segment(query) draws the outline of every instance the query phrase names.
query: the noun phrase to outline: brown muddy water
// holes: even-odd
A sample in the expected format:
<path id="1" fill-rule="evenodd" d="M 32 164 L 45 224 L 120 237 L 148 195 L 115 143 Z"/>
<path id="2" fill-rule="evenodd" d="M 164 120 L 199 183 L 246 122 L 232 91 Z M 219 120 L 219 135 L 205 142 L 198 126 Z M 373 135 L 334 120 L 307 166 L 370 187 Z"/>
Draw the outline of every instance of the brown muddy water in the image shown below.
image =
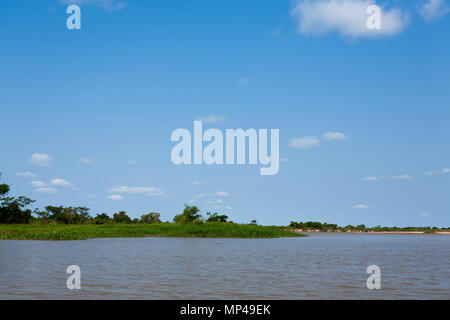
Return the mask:
<path id="1" fill-rule="evenodd" d="M 98 239 L 79 241 L 22 241 L 8 240 L 0 241 L 0 299 L 446 299 L 450 299 L 450 235 L 349 234 L 315 233 L 306 238 L 248 239 L 157 238 Z M 66 286 L 67 275 L 66 268 L 70 265 L 78 265 L 81 270 L 81 290 L 69 290 Z M 381 290 L 367 290 L 366 279 L 370 276 L 366 272 L 368 265 L 378 265 L 381 270 Z"/>

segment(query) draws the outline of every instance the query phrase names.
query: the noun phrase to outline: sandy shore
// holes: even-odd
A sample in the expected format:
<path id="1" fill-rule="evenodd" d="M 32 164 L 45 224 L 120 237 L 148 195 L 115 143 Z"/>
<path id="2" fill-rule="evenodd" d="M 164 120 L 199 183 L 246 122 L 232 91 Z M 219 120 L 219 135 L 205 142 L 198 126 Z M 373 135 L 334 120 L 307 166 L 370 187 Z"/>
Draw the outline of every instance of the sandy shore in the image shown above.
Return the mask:
<path id="1" fill-rule="evenodd" d="M 450 231 L 437 231 L 433 233 L 426 233 L 423 231 L 369 231 L 365 232 L 361 231 L 329 231 L 311 230 L 291 229 L 292 232 L 299 233 L 317 233 L 321 232 L 330 233 L 347 233 L 368 234 L 433 234 L 450 235 Z"/>

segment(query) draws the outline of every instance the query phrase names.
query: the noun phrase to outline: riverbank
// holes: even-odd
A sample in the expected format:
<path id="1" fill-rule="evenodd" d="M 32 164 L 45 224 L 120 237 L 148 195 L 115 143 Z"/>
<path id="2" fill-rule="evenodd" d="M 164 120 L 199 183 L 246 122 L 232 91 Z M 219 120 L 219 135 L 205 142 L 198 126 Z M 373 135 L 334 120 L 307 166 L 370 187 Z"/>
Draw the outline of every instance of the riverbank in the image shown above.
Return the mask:
<path id="1" fill-rule="evenodd" d="M 189 237 L 212 238 L 270 238 L 293 237 L 303 237 L 305 235 L 284 230 L 278 227 L 272 226 L 262 226 L 245 224 L 223 223 L 181 224 L 169 223 L 147 224 L 130 224 L 110 223 L 112 224 L 94 225 L 73 225 L 51 224 L 22 224 L 0 225 L 0 240 L 82 240 L 96 238 L 119 238 L 142 237 Z"/>
<path id="2" fill-rule="evenodd" d="M 322 232 L 329 233 L 337 233 L 370 234 L 433 234 L 450 235 L 450 231 L 435 231 L 431 232 L 427 231 L 372 231 L 374 230 L 367 231 L 345 230 L 310 230 L 294 229 L 290 229 L 290 231 L 298 234 L 307 233 L 318 233 Z"/>

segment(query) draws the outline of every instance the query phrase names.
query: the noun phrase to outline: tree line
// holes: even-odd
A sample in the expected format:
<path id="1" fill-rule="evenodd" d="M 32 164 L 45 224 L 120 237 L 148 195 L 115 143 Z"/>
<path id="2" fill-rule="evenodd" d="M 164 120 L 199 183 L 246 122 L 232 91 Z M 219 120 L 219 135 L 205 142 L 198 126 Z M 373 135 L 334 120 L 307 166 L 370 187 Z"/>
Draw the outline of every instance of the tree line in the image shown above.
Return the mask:
<path id="1" fill-rule="evenodd" d="M 354 226 L 350 225 L 343 227 L 336 224 L 331 224 L 312 221 L 306 222 L 299 222 L 291 221 L 289 227 L 295 229 L 299 229 L 303 231 L 313 231 L 318 230 L 323 232 L 334 231 L 353 231 L 362 232 L 375 231 L 379 232 L 386 231 L 427 231 L 431 232 L 434 230 L 439 230 L 439 228 L 427 226 L 428 227 L 383 227 L 380 225 L 373 227 L 367 227 L 363 224 Z M 450 228 L 445 228 L 450 230 Z"/>
<path id="2" fill-rule="evenodd" d="M 0 184 L 0 224 L 26 224 L 34 222 L 51 222 L 65 224 L 94 224 L 117 223 L 161 223 L 160 217 L 160 213 L 152 212 L 142 215 L 140 219 L 136 218 L 133 219 L 128 216 L 125 211 L 114 213 L 112 217 L 105 213 L 98 214 L 94 217 L 90 215 L 90 208 L 84 207 L 46 206 L 43 211 L 37 208 L 32 211 L 29 207 L 36 201 L 24 196 L 14 197 L 8 196 L 10 190 L 10 186 L 6 184 Z M 185 205 L 183 212 L 174 217 L 173 222 L 183 224 L 188 223 L 201 224 L 205 222 L 228 222 L 228 216 L 223 214 L 207 212 L 205 219 L 199 214 L 200 210 L 198 207 Z M 253 220 L 251 224 L 256 224 L 256 220 Z"/>

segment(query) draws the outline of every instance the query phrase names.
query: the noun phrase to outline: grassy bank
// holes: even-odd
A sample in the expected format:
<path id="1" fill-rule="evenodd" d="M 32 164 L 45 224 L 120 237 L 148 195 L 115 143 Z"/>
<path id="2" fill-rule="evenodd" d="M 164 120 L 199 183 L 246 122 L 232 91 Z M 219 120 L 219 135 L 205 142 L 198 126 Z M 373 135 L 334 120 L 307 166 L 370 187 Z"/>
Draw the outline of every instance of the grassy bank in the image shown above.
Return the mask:
<path id="1" fill-rule="evenodd" d="M 299 237 L 304 235 L 294 233 L 282 230 L 277 227 L 227 223 L 206 223 L 198 225 L 192 224 L 178 224 L 170 223 L 148 224 L 113 224 L 93 225 L 71 225 L 49 224 L 8 225 L 0 224 L 0 240 L 14 239 L 17 240 L 81 240 L 93 238 L 117 238 L 158 236 L 167 237 L 186 237 L 219 238 L 267 238 L 290 237 Z"/>

